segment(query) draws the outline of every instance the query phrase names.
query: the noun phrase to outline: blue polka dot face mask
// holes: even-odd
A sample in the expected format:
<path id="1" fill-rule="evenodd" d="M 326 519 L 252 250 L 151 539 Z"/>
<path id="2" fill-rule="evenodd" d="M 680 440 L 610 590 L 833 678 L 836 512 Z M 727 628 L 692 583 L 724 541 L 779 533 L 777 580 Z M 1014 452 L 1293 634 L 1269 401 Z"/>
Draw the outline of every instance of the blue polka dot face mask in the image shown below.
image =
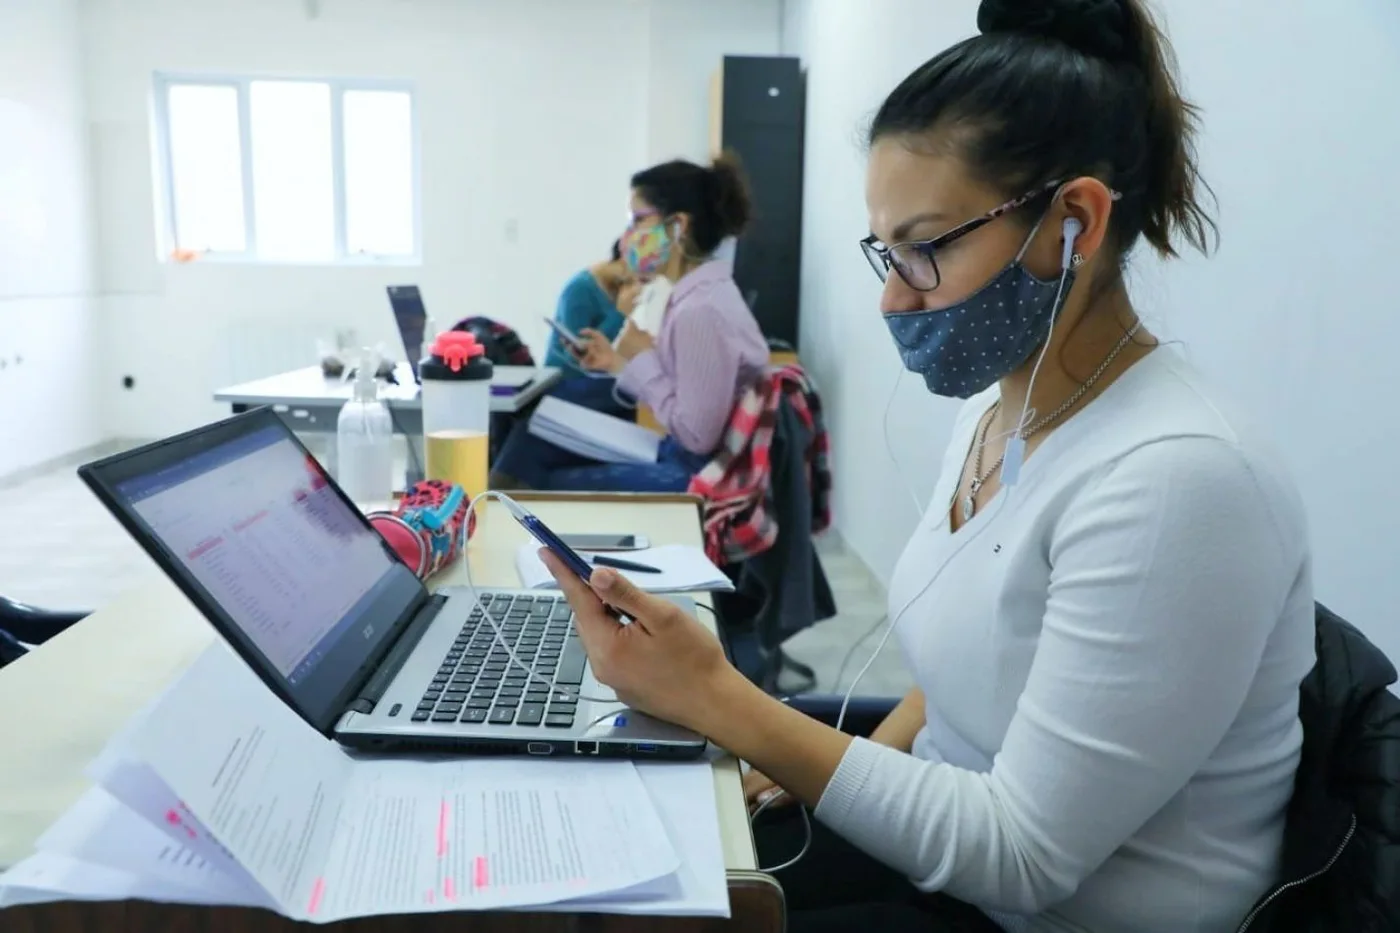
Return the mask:
<path id="1" fill-rule="evenodd" d="M 1048 281 L 1034 276 L 1022 263 L 1023 254 L 1039 228 L 1038 222 L 1012 262 L 980 289 L 962 301 L 941 309 L 890 313 L 883 315 L 906 368 L 923 376 L 930 391 L 939 396 L 969 398 L 1020 367 L 1047 338 L 1053 325 L 1059 293 L 1068 294 L 1075 275 L 1070 269 Z"/>

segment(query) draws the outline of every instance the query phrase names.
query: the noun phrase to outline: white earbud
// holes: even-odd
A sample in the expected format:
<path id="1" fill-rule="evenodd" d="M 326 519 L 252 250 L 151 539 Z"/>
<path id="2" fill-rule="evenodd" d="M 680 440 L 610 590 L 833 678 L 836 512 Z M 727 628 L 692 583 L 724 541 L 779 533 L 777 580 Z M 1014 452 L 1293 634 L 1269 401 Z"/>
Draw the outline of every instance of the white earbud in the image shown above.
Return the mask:
<path id="1" fill-rule="evenodd" d="M 1077 237 L 1083 231 L 1083 226 L 1080 220 L 1074 217 L 1067 217 L 1063 223 L 1064 247 L 1062 255 L 1062 271 L 1071 270 L 1074 253 L 1074 247 Z"/>

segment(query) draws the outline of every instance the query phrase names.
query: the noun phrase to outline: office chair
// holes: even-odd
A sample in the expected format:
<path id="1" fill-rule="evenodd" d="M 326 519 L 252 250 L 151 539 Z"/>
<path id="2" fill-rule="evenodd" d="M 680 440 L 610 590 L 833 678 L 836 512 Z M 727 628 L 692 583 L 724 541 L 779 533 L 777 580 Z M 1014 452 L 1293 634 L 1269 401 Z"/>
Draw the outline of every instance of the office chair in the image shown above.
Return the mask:
<path id="1" fill-rule="evenodd" d="M 27 645 L 41 644 L 86 617 L 89 613 L 77 611 L 50 611 L 14 601 L 0 595 L 0 668 L 28 652 Z"/>

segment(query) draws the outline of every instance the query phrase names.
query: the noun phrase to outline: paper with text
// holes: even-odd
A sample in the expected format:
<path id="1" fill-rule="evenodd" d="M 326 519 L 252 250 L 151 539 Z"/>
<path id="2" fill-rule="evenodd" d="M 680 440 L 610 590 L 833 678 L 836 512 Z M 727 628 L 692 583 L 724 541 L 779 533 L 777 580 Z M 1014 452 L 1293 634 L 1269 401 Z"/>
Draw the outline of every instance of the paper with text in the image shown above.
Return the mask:
<path id="1" fill-rule="evenodd" d="M 144 871 L 147 866 L 133 863 L 130 869 L 119 869 L 82 861 L 54 852 L 37 852 L 0 875 L 0 908 L 25 904 L 80 900 L 102 901 L 136 899 L 173 903 L 250 906 L 250 902 L 241 899 L 223 900 L 221 893 L 201 886 L 193 888 L 145 876 Z"/>
<path id="2" fill-rule="evenodd" d="M 429 761 L 360 761 L 344 798 L 325 873 L 307 893 L 309 915 L 318 921 L 370 914 L 537 905 L 630 887 L 674 872 L 680 863 L 633 764 L 625 762 L 540 762 L 527 759 Z"/>
<path id="3" fill-rule="evenodd" d="M 688 763 L 644 764 L 637 766 L 642 782 L 655 805 L 667 835 L 681 860 L 675 873 L 637 887 L 596 897 L 549 906 L 543 909 L 665 916 L 731 916 L 712 769 L 708 760 Z"/>
<path id="4" fill-rule="evenodd" d="M 294 915 L 328 856 L 337 807 L 350 777 L 351 762 L 337 746 L 313 729 L 265 687 L 240 660 L 224 651 L 214 649 L 203 654 L 146 718 L 132 739 L 132 751 L 176 794 L 198 824 L 206 828 L 289 915 Z"/>
<path id="5" fill-rule="evenodd" d="M 473 759 L 415 760 L 353 759 L 280 702 L 236 657 L 214 649 L 202 656 L 133 732 L 129 756 L 107 756 L 131 771 L 131 758 L 150 765 L 148 779 L 173 794 L 195 844 L 207 832 L 290 917 L 321 922 L 362 915 L 537 905 L 629 888 L 674 872 L 680 861 L 632 763 Z M 122 801 L 137 801 L 146 817 L 163 804 L 157 793 L 148 801 L 129 788 Z"/>
<path id="6" fill-rule="evenodd" d="M 86 792 L 83 797 L 39 838 L 35 850 L 114 870 L 135 873 L 156 890 L 166 886 L 178 887 L 191 892 L 204 891 L 214 903 L 276 908 L 274 901 L 234 865 L 234 873 L 228 873 L 197 854 L 195 850 L 173 839 L 98 786 Z"/>

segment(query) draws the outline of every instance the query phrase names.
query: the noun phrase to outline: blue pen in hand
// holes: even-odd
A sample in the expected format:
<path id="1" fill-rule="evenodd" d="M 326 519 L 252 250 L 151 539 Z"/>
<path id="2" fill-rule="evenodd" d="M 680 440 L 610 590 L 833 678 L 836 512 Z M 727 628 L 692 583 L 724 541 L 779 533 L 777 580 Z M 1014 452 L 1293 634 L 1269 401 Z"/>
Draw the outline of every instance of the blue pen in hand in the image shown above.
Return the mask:
<path id="1" fill-rule="evenodd" d="M 641 573 L 656 574 L 662 573 L 661 569 L 616 558 L 597 555 L 591 558 L 592 563 L 596 566 L 606 567 L 619 570 Z"/>

